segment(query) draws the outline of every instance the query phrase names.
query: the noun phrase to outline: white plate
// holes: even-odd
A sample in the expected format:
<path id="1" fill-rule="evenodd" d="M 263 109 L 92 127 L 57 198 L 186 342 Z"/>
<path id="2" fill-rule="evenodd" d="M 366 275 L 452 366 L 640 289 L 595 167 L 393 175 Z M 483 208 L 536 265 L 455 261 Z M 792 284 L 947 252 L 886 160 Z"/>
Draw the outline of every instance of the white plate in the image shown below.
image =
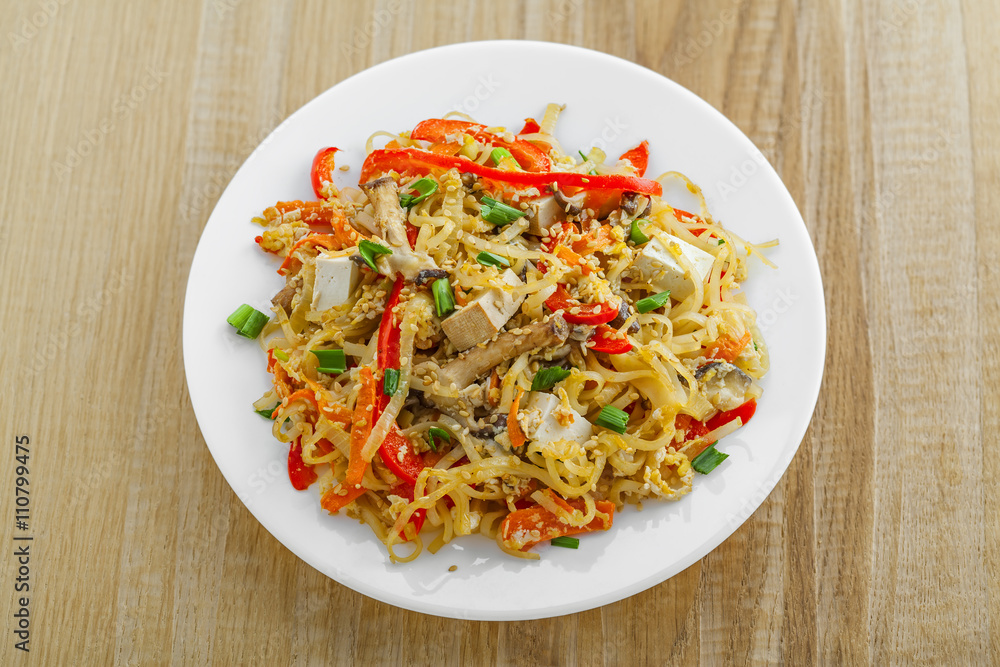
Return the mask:
<path id="1" fill-rule="evenodd" d="M 714 108 L 683 87 L 645 68 L 598 52 L 549 43 L 498 41 L 452 45 L 416 53 L 375 66 L 329 89 L 288 118 L 249 157 L 221 197 L 203 233 L 194 258 L 187 289 L 183 328 L 184 358 L 189 390 L 202 433 L 223 475 L 250 511 L 279 541 L 312 566 L 350 588 L 387 603 L 430 614 L 466 619 L 509 620 L 556 616 L 608 604 L 654 586 L 699 560 L 734 532 L 764 500 L 788 466 L 807 428 L 819 390 L 825 355 L 825 308 L 818 264 L 806 228 L 789 193 L 752 143 Z M 704 188 L 715 217 L 749 241 L 779 238 L 781 245 L 767 253 L 780 269 L 754 268 L 745 287 L 771 350 L 771 367 L 755 419 L 720 445 L 731 457 L 709 476 L 696 477 L 694 491 L 678 502 L 647 502 L 642 513 L 630 508 L 616 516 L 612 531 L 584 536 L 578 550 L 539 546 L 540 562 L 510 558 L 484 537 L 461 538 L 434 555 L 425 552 L 414 564 L 392 565 L 382 544 L 359 522 L 320 511 L 317 489 L 293 491 L 285 472 L 287 449 L 272 439 L 268 422 L 254 413 L 249 405 L 270 387 L 264 357 L 255 343 L 235 336 L 225 319 L 242 302 L 269 313 L 269 298 L 283 286 L 275 261 L 257 248 L 250 218 L 278 200 L 312 199 L 309 175 L 312 156 L 320 146 L 339 146 L 338 164 L 350 164 L 351 171 L 337 173 L 338 185 L 355 185 L 367 137 L 376 130 L 405 131 L 419 121 L 460 108 L 483 122 L 519 129 L 524 117 L 539 118 L 549 101 L 567 104 L 556 134 L 568 151 L 601 142 L 612 157 L 648 138 L 651 148 L 650 175 L 678 169 Z"/>

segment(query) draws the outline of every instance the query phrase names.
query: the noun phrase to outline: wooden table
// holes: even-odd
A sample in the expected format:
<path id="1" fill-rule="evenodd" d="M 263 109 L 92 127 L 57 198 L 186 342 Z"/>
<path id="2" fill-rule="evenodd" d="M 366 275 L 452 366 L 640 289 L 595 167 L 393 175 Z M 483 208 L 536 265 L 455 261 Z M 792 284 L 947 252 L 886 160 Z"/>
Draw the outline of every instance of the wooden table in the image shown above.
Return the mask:
<path id="1" fill-rule="evenodd" d="M 1000 659 L 997 403 L 1000 398 L 1000 308 L 997 297 L 1000 191 L 1000 84 L 995 2 L 912 0 L 828 3 L 751 0 L 509 3 L 213 0 L 147 3 L 5 2 L 0 80 L 0 246 L 3 280 L 2 411 L 8 464 L 0 480 L 5 510 L 2 663 L 283 664 L 737 664 L 781 661 L 787 664 L 982 664 Z M 603 608 L 552 620 L 509 623 L 448 621 L 392 608 L 346 589 L 301 562 L 266 532 L 233 495 L 203 444 L 185 387 L 179 342 L 184 286 L 196 242 L 220 191 L 255 145 L 289 113 L 338 81 L 380 61 L 440 44 L 488 38 L 529 38 L 574 43 L 627 58 L 675 79 L 723 111 L 770 157 L 804 214 L 823 268 L 830 331 L 826 378 L 810 431 L 782 482 L 746 524 L 704 560 L 652 590 Z M 14 536 L 30 541 L 30 655 L 14 650 L 18 604 Z M 29 436 L 30 520 L 28 531 L 15 529 L 15 436 Z"/>

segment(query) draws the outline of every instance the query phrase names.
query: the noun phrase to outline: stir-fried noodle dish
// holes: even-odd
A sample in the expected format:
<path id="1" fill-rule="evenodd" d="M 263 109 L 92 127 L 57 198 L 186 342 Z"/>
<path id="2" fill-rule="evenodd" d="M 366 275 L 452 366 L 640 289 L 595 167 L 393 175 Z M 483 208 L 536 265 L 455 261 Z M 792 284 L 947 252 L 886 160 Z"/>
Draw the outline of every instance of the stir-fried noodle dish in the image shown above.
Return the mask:
<path id="1" fill-rule="evenodd" d="M 336 148 L 323 148 L 314 157 L 311 181 L 318 200 L 278 202 L 254 220 L 264 228 L 255 242 L 273 256 L 286 285 L 273 298 L 273 317 L 243 305 L 228 319 L 241 335 L 259 340 L 274 385 L 253 407 L 273 424 L 274 438 L 288 445 L 289 480 L 300 491 L 316 485 L 321 508 L 360 520 L 372 528 L 395 562 L 408 561 L 462 536 L 480 532 L 513 557 L 538 558 L 538 544 L 578 548 L 581 534 L 611 529 L 615 511 L 650 500 L 676 500 L 691 491 L 697 474 L 708 474 L 726 458 L 722 439 L 752 418 L 769 363 L 767 348 L 741 288 L 752 256 L 771 267 L 761 250 L 777 242 L 753 245 L 714 221 L 698 186 L 676 171 L 645 179 L 649 150 L 646 140 L 614 160 L 600 150 L 570 151 L 554 135 L 561 107 L 550 103 L 539 122 L 528 118 L 520 132 L 478 123 L 460 113 L 420 122 L 409 132 L 373 134 L 356 188 L 334 186 Z M 698 201 L 696 213 L 673 208 L 663 198 L 664 185 L 683 185 Z"/>

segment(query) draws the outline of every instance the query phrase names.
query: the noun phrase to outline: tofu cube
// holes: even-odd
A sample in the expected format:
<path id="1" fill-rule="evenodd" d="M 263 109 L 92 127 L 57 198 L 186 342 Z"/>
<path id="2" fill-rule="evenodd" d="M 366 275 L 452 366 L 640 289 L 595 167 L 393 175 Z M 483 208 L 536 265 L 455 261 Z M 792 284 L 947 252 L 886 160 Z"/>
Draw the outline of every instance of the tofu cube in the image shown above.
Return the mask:
<path id="1" fill-rule="evenodd" d="M 574 410 L 563 407 L 559 398 L 551 393 L 537 392 L 531 392 L 524 409 L 527 413 L 538 412 L 538 421 L 533 433 L 529 436 L 532 441 L 551 442 L 559 440 L 566 440 L 583 444 L 593 435 L 593 425 Z M 533 422 L 536 415 L 532 415 Z"/>
<path id="2" fill-rule="evenodd" d="M 673 299 L 680 301 L 691 295 L 695 289 L 691 276 L 687 275 L 684 269 L 678 261 L 676 253 L 684 256 L 693 266 L 697 274 L 693 279 L 704 283 L 711 271 L 715 258 L 708 253 L 682 240 L 664 233 L 655 235 L 643 245 L 633 261 L 632 268 L 658 292 L 670 291 Z"/>
<path id="3" fill-rule="evenodd" d="M 501 274 L 502 284 L 489 289 L 450 316 L 442 321 L 442 329 L 457 349 L 464 350 L 491 339 L 508 321 L 517 311 L 524 299 L 523 295 L 513 295 L 510 290 L 523 284 L 513 270 L 507 269 Z"/>
<path id="4" fill-rule="evenodd" d="M 316 265 L 311 308 L 315 311 L 325 311 L 347 302 L 360 280 L 360 272 L 358 266 L 347 255 L 339 256 L 319 255 L 316 260 Z"/>
<path id="5" fill-rule="evenodd" d="M 527 215 L 529 222 L 528 232 L 537 235 L 542 235 L 544 230 L 547 230 L 555 224 L 565 219 L 565 213 L 560 207 L 558 203 L 552 195 L 550 195 L 533 200 L 527 211 Z"/>

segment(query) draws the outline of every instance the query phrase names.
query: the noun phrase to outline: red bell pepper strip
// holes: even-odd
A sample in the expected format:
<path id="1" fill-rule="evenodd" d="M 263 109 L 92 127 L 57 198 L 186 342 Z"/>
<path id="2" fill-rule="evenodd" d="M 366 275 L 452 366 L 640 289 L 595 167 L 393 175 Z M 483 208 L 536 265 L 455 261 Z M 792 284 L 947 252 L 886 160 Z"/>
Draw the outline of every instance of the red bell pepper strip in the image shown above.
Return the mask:
<path id="1" fill-rule="evenodd" d="M 452 119 L 429 119 L 419 123 L 410 134 L 410 139 L 429 141 L 436 143 L 444 143 L 449 141 L 448 137 L 460 134 L 470 135 L 478 142 L 506 148 L 522 169 L 533 172 L 550 171 L 551 161 L 545 152 L 529 142 L 519 139 L 509 142 L 498 135 L 488 132 L 485 125 Z"/>
<path id="2" fill-rule="evenodd" d="M 426 466 L 424 461 L 413 448 L 411 441 L 402 434 L 395 425 L 390 430 L 379 449 L 379 453 L 384 464 L 398 477 L 411 485 L 415 484 L 417 477 Z"/>
<path id="3" fill-rule="evenodd" d="M 289 478 L 293 488 L 300 491 L 305 490 L 314 482 L 319 479 L 312 466 L 306 465 L 302 459 L 301 438 L 297 438 L 291 442 L 288 457 L 288 470 Z"/>
<path id="4" fill-rule="evenodd" d="M 406 499 L 411 503 L 414 499 L 414 486 L 411 484 L 398 484 L 390 489 L 389 494 L 398 496 Z M 417 509 L 411 516 L 407 524 L 413 526 L 415 530 L 414 534 L 419 533 L 425 520 L 426 514 L 426 509 Z M 407 535 L 403 532 L 399 535 L 404 541 L 408 541 Z"/>
<path id="5" fill-rule="evenodd" d="M 609 354 L 622 354 L 631 350 L 634 347 L 627 337 L 617 338 L 617 330 L 602 323 L 596 328 L 594 337 L 587 344 L 587 348 L 595 352 L 601 352 Z"/>
<path id="6" fill-rule="evenodd" d="M 323 182 L 333 182 L 333 172 L 335 167 L 334 154 L 340 150 L 334 147 L 328 147 L 319 150 L 316 154 L 313 161 L 311 169 L 311 181 L 314 192 L 319 200 L 324 198 L 322 192 Z"/>
<path id="7" fill-rule="evenodd" d="M 649 148 L 648 141 L 645 140 L 637 146 L 622 154 L 619 160 L 628 160 L 639 176 L 643 176 L 647 169 L 649 157 Z"/>
<path id="8" fill-rule="evenodd" d="M 687 429 L 684 440 L 686 442 L 700 438 L 737 418 L 742 419 L 742 424 L 746 425 L 755 414 L 757 404 L 755 399 L 751 399 L 733 410 L 718 413 L 706 422 L 695 420 L 688 415 L 682 414 L 676 416 L 675 423 L 675 429 Z M 696 447 L 687 452 L 688 458 L 692 459 L 713 443 L 706 440 Z"/>
<path id="9" fill-rule="evenodd" d="M 520 190 L 535 188 L 541 193 L 553 185 L 561 190 L 568 188 L 587 191 L 633 192 L 649 195 L 662 195 L 662 187 L 658 182 L 628 175 L 593 175 L 570 172 L 521 172 L 507 171 L 481 165 L 464 157 L 440 155 L 414 148 L 389 150 L 376 150 L 369 154 L 363 165 L 360 180 L 366 182 L 379 175 L 394 171 L 401 174 L 425 174 L 435 169 L 445 171 L 454 168 L 462 172 L 469 172 L 495 184 L 501 189 Z"/>
<path id="10" fill-rule="evenodd" d="M 706 427 L 709 432 L 714 430 L 738 418 L 742 420 L 743 425 L 749 422 L 755 413 L 757 405 L 755 398 L 750 400 L 732 410 L 721 412 L 710 419 L 706 423 Z"/>
<path id="11" fill-rule="evenodd" d="M 545 301 L 545 305 L 554 312 L 561 310 L 566 321 L 570 323 L 594 325 L 605 324 L 611 321 L 618 315 L 619 308 L 605 302 L 594 304 L 581 304 L 571 297 L 563 285 L 558 285 L 555 292 Z M 569 311 L 574 308 L 578 308 L 580 312 L 574 313 Z"/>
<path id="12" fill-rule="evenodd" d="M 501 539 L 508 548 L 525 551 L 539 543 L 557 537 L 611 529 L 615 507 L 613 502 L 596 500 L 597 515 L 589 524 L 579 527 L 570 526 L 554 514 L 540 505 L 536 505 L 523 509 L 519 509 L 507 515 L 501 523 Z M 564 500 L 549 490 L 545 493 L 562 508 L 569 512 L 576 510 L 584 511 L 586 505 L 584 499 Z M 538 539 L 532 539 L 535 535 L 533 531 L 538 531 L 537 535 Z"/>
<path id="13" fill-rule="evenodd" d="M 540 126 L 533 118 L 526 118 L 525 123 L 522 129 L 518 134 L 533 134 L 538 133 L 542 130 Z"/>

